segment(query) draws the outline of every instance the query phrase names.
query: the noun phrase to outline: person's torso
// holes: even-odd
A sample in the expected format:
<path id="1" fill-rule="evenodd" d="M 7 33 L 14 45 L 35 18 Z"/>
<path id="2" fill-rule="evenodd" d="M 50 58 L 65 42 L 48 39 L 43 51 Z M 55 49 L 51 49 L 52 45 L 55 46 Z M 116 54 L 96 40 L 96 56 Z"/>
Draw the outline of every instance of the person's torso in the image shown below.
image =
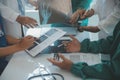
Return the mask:
<path id="1" fill-rule="evenodd" d="M 21 36 L 21 25 L 19 23 L 15 22 L 13 22 L 13 23 L 6 19 L 4 19 L 3 22 L 4 30 L 5 28 L 5 33 L 17 38 L 20 38 Z M 13 10 L 18 13 L 20 13 L 20 12 L 17 0 L 0 0 L 3 4 Z M 22 3 L 25 4 L 24 1 L 25 0 L 22 0 Z M 23 5 L 23 7 L 24 7 L 24 6 Z M 8 13 L 9 15 L 9 12 Z"/>
<path id="2" fill-rule="evenodd" d="M 0 15 L 0 47 L 5 47 L 7 44 L 4 31 L 2 23 L 2 17 Z"/>

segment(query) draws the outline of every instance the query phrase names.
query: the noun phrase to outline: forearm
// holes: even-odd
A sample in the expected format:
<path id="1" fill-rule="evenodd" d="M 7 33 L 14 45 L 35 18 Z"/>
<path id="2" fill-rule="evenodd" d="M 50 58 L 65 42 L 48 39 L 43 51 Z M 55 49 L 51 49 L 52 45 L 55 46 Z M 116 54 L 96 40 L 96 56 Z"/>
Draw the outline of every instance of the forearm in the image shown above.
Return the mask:
<path id="1" fill-rule="evenodd" d="M 11 45 L 12 44 L 16 44 L 20 42 L 21 40 L 22 39 L 18 39 L 13 37 L 9 35 L 6 35 L 6 39 L 8 44 Z"/>
<path id="2" fill-rule="evenodd" d="M 92 43 L 89 39 L 85 39 L 85 40 L 81 42 L 81 47 L 80 52 L 89 53 L 100 53 L 109 54 L 110 53 L 109 50 L 111 45 L 113 41 L 113 37 L 108 37 L 105 39 L 101 39 L 97 41 L 92 41 Z"/>
<path id="3" fill-rule="evenodd" d="M 90 26 L 86 27 L 81 27 L 81 30 L 84 31 L 94 32 L 95 33 L 100 31 L 100 30 L 97 26 L 95 27 Z"/>
<path id="4" fill-rule="evenodd" d="M 16 45 L 8 46 L 9 47 L 4 47 L 0 48 L 0 58 L 2 56 L 6 56 L 12 54 L 13 54 L 18 51 L 25 50 L 19 47 L 18 47 L 17 43 Z"/>
<path id="5" fill-rule="evenodd" d="M 86 63 L 80 62 L 79 63 L 73 64 L 71 68 L 71 72 L 76 75 L 81 77 L 85 79 L 86 78 L 91 78 L 100 79 L 104 80 L 102 79 L 107 80 L 112 80 L 113 78 L 113 74 L 109 65 L 107 64 L 101 64 L 103 63 L 91 66 L 87 65 Z"/>

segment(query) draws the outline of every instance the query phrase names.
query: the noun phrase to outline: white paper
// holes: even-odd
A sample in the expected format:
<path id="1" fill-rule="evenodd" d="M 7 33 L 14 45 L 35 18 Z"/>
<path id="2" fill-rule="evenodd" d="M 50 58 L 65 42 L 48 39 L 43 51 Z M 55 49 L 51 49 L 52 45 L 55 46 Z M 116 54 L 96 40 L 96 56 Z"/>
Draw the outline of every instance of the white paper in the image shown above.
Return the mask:
<path id="1" fill-rule="evenodd" d="M 61 30 L 57 28 L 45 28 L 45 30 L 41 30 L 40 28 L 41 32 L 41 36 L 39 33 L 40 37 L 40 40 L 43 40 L 40 42 L 35 41 L 35 43 L 33 47 L 26 50 L 31 56 L 36 56 L 38 54 L 50 45 L 61 37 L 66 34 L 66 32 Z M 35 35 L 35 32 L 37 35 L 37 31 L 38 31 L 40 30 L 36 30 L 36 33 L 33 29 Z M 42 31 L 44 31 L 43 35 L 42 32 Z M 29 35 L 29 33 L 26 34 Z M 29 32 L 29 31 L 28 30 L 28 32 Z M 45 33 L 45 31 L 46 31 L 46 32 Z M 34 35 L 33 34 L 33 36 L 34 36 Z"/>
<path id="2" fill-rule="evenodd" d="M 101 63 L 101 59 L 100 54 L 96 54 L 88 53 L 67 53 L 69 54 L 64 54 L 65 56 L 66 57 L 72 61 L 76 63 L 79 62 L 85 62 L 89 64 L 90 65 Z"/>

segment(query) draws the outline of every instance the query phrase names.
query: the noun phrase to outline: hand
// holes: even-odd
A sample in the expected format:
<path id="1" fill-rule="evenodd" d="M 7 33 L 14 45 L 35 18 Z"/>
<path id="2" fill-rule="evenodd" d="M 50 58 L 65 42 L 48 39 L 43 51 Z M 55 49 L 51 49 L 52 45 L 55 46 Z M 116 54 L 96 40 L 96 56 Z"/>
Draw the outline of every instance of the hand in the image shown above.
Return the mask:
<path id="1" fill-rule="evenodd" d="M 71 67 L 73 63 L 73 62 L 66 58 L 61 54 L 59 54 L 59 57 L 63 60 L 61 61 L 56 60 L 53 58 L 48 58 L 48 62 L 49 61 L 53 64 L 63 69 L 70 71 Z"/>
<path id="2" fill-rule="evenodd" d="M 86 10 L 85 13 L 79 18 L 84 19 L 90 17 L 93 15 L 94 15 L 94 10 L 92 9 L 90 10 Z"/>
<path id="3" fill-rule="evenodd" d="M 79 27 L 76 29 L 80 32 L 83 32 L 84 31 L 84 27 L 82 26 L 80 27 Z"/>
<path id="4" fill-rule="evenodd" d="M 36 20 L 32 18 L 25 16 L 18 16 L 18 18 L 16 20 L 17 22 L 29 28 L 31 27 L 32 28 L 38 25 Z"/>
<path id="5" fill-rule="evenodd" d="M 21 47 L 21 50 L 27 49 L 32 46 L 35 40 L 35 38 L 31 36 L 27 36 L 23 38 L 22 38 L 20 42 L 17 44 L 20 49 Z"/>
<path id="6" fill-rule="evenodd" d="M 67 52 L 79 52 L 81 47 L 81 46 L 79 42 L 75 37 L 71 36 L 69 37 L 72 38 L 72 41 L 67 43 L 64 43 L 64 45 L 66 49 Z"/>
<path id="7" fill-rule="evenodd" d="M 85 10 L 83 9 L 79 9 L 75 12 L 74 12 L 69 22 L 72 24 L 74 24 L 78 21 L 79 17 L 81 19 L 80 17 L 83 16 L 84 12 L 85 14 Z"/>

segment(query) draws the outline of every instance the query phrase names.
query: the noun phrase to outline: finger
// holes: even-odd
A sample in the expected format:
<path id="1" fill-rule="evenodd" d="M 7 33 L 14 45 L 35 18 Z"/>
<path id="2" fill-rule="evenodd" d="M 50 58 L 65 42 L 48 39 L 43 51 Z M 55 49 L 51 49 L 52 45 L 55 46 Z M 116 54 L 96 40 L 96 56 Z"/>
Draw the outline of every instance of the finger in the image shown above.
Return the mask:
<path id="1" fill-rule="evenodd" d="M 70 42 L 68 41 L 64 41 L 61 43 L 65 46 L 68 46 L 66 45 Z"/>
<path id="2" fill-rule="evenodd" d="M 48 61 L 55 65 L 59 65 L 60 63 L 60 62 L 55 60 L 52 58 L 47 58 Z"/>
<path id="3" fill-rule="evenodd" d="M 66 48 L 66 52 L 70 52 L 70 47 L 68 45 Z"/>
<path id="4" fill-rule="evenodd" d="M 31 27 L 27 24 L 23 25 L 28 28 L 29 28 Z"/>
<path id="5" fill-rule="evenodd" d="M 32 24 L 28 24 L 30 28 L 34 28 L 34 25 Z"/>
<path id="6" fill-rule="evenodd" d="M 70 35 L 69 35 L 72 40 L 77 40 L 74 36 Z"/>
<path id="7" fill-rule="evenodd" d="M 68 58 L 63 57 L 65 56 L 63 55 L 59 53 L 60 54 L 58 54 L 60 58 L 64 61 Z"/>

